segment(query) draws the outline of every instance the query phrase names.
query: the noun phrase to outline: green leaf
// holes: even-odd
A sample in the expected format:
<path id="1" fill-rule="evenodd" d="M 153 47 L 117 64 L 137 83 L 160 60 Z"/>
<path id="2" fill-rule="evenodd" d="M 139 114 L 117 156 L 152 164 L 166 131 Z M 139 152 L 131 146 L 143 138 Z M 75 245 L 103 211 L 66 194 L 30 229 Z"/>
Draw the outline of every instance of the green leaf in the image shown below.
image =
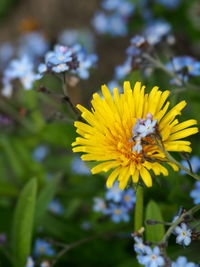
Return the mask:
<path id="1" fill-rule="evenodd" d="M 26 262 L 27 257 L 30 255 L 31 251 L 32 236 L 35 208 L 36 199 L 37 185 L 37 180 L 34 178 L 27 183 L 20 193 L 14 215 L 13 227 L 12 246 L 14 261 L 16 267 L 24 267 Z"/>
<path id="2" fill-rule="evenodd" d="M 160 224 L 155 224 L 157 225 L 147 225 L 146 228 L 146 238 L 148 241 L 157 242 L 161 241 L 165 233 L 165 230 L 164 225 Z M 150 200 L 146 208 L 146 212 L 145 217 L 146 220 L 150 220 L 163 221 L 162 215 L 159 206 L 152 200 Z"/>
<path id="3" fill-rule="evenodd" d="M 47 210 L 48 205 L 49 203 L 53 198 L 56 193 L 58 187 L 59 181 L 60 183 L 61 176 L 59 173 L 58 175 L 46 184 L 46 185 L 41 191 L 38 198 L 36 205 L 35 223 L 36 226 L 40 223 Z"/>

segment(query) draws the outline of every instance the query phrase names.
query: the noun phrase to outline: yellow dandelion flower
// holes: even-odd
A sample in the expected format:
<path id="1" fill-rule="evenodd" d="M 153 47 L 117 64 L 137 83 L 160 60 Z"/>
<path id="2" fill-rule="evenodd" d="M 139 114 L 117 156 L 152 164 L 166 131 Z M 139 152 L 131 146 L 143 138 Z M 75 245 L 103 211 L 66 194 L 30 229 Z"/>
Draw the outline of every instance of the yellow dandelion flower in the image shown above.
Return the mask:
<path id="1" fill-rule="evenodd" d="M 106 86 L 102 86 L 102 91 L 103 97 L 96 93 L 93 95 L 91 112 L 79 104 L 76 106 L 82 112 L 82 118 L 87 122 L 85 123 L 76 120 L 75 125 L 77 132 L 82 137 L 77 137 L 75 142 L 72 144 L 74 152 L 84 152 L 81 158 L 85 161 L 96 161 L 101 163 L 91 169 L 92 174 L 111 171 L 107 181 L 107 187 L 111 187 L 116 179 L 119 181 L 119 187 L 124 190 L 131 176 L 133 182 L 138 183 L 140 176 L 148 188 L 152 186 L 152 180 L 150 170 L 156 175 L 162 174 L 168 176 L 168 170 L 160 163 L 167 162 L 176 172 L 179 168 L 174 164 L 168 161 L 165 155 L 156 143 L 152 135 L 153 130 L 159 136 L 166 151 L 191 152 L 190 142 L 181 139 L 199 132 L 197 127 L 190 127 L 198 123 L 192 119 L 180 123 L 176 117 L 181 114 L 181 110 L 186 106 L 186 102 L 182 101 L 167 112 L 170 102 L 166 101 L 169 95 L 169 91 L 160 91 L 158 87 L 154 87 L 149 93 L 145 93 L 145 86 L 141 86 L 141 82 L 137 82 L 132 90 L 129 82 L 124 82 L 124 93 L 119 94 L 118 89 L 114 89 L 113 97 Z M 139 132 L 139 137 L 134 135 L 134 131 Z M 145 134 L 139 131 L 145 127 Z"/>

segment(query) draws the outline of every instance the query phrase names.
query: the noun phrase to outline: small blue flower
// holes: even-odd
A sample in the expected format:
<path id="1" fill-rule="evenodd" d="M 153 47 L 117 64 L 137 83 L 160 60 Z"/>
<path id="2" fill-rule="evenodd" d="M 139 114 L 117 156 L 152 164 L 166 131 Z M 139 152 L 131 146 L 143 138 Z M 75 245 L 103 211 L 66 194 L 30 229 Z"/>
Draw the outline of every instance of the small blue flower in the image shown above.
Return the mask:
<path id="1" fill-rule="evenodd" d="M 72 61 L 72 50 L 69 48 L 64 46 L 56 45 L 53 52 L 52 52 L 48 54 L 47 63 L 54 65 L 64 64 L 69 62 Z"/>
<path id="2" fill-rule="evenodd" d="M 36 147 L 34 151 L 33 152 L 32 156 L 35 161 L 42 162 L 48 154 L 49 150 L 47 146 L 41 145 L 37 147 Z"/>
<path id="3" fill-rule="evenodd" d="M 176 262 L 172 262 L 172 267 L 197 267 L 200 266 L 196 264 L 191 262 L 188 262 L 186 257 L 182 256 L 181 256 L 177 258 Z"/>
<path id="4" fill-rule="evenodd" d="M 131 188 L 128 189 L 123 192 L 122 200 L 125 205 L 128 209 L 132 209 L 134 204 L 135 204 L 136 200 L 136 198 L 134 190 Z"/>
<path id="5" fill-rule="evenodd" d="M 40 267 L 50 267 L 51 266 L 49 262 L 50 261 L 46 261 L 46 260 L 42 262 L 41 261 Z"/>
<path id="6" fill-rule="evenodd" d="M 106 207 L 107 209 L 106 202 L 104 200 L 104 199 L 97 197 L 95 197 L 94 200 L 93 210 L 97 212 L 107 213 L 106 212 Z"/>
<path id="7" fill-rule="evenodd" d="M 173 72 L 179 73 L 183 75 L 182 73 L 184 69 L 187 69 L 188 74 L 192 76 L 199 76 L 200 74 L 200 61 L 198 61 L 195 59 L 189 56 L 181 56 L 177 57 L 174 57 L 171 61 L 171 62 L 166 64 L 166 67 L 171 71 L 175 71 Z"/>
<path id="8" fill-rule="evenodd" d="M 128 31 L 127 27 L 127 23 L 126 19 L 124 19 L 121 15 L 113 13 L 109 18 L 108 23 L 108 33 L 112 36 L 123 36 L 127 35 Z"/>
<path id="9" fill-rule="evenodd" d="M 109 188 L 106 192 L 105 196 L 106 200 L 111 200 L 115 202 L 119 202 L 122 200 L 123 192 L 124 191 L 119 188 L 119 183 L 116 181 L 112 187 L 113 188 Z"/>
<path id="10" fill-rule="evenodd" d="M 102 34 L 103 34 L 107 33 L 109 25 L 109 19 L 107 15 L 104 13 L 99 11 L 97 12 L 96 12 L 92 20 L 92 24 L 95 29 L 97 33 Z"/>
<path id="11" fill-rule="evenodd" d="M 67 66 L 67 65 L 63 63 L 64 64 L 59 64 L 56 66 L 52 67 L 52 71 L 58 73 L 64 72 L 68 70 L 69 70 L 69 66 Z"/>
<path id="12" fill-rule="evenodd" d="M 24 77 L 27 73 L 29 73 L 33 71 L 33 66 L 34 68 L 32 61 L 26 56 L 24 56 L 18 59 L 13 59 L 10 63 L 8 67 L 5 71 L 4 74 L 6 78 L 10 80 L 13 79 L 20 78 Z"/>
<path id="13" fill-rule="evenodd" d="M 192 233 L 190 229 L 188 229 L 186 224 L 185 223 L 181 223 L 181 226 L 177 226 L 174 230 L 174 233 L 177 235 L 176 239 L 176 243 L 179 243 L 177 244 L 188 246 L 191 242 L 191 233 Z"/>
<path id="14" fill-rule="evenodd" d="M 34 254 L 39 257 L 40 256 L 44 255 L 49 256 L 53 256 L 55 253 L 55 251 L 49 243 L 44 240 L 38 238 L 35 243 L 34 250 Z"/>
<path id="15" fill-rule="evenodd" d="M 27 258 L 26 266 L 24 267 L 34 267 L 35 265 L 35 264 L 32 258 L 30 257 Z"/>
<path id="16" fill-rule="evenodd" d="M 83 230 L 87 231 L 91 229 L 91 226 L 92 228 L 91 222 L 87 221 L 83 221 L 85 222 L 82 222 L 81 227 Z"/>
<path id="17" fill-rule="evenodd" d="M 106 214 L 107 214 L 111 216 L 111 220 L 115 223 L 118 223 L 124 221 L 124 222 L 128 222 L 130 218 L 128 214 L 128 212 L 127 208 L 121 205 L 113 204 L 115 203 L 110 203 L 107 209 Z"/>
<path id="18" fill-rule="evenodd" d="M 12 57 L 14 54 L 14 50 L 13 45 L 8 42 L 6 42 L 0 45 L 0 60 L 1 64 L 5 66 Z"/>
<path id="19" fill-rule="evenodd" d="M 131 57 L 128 57 L 126 61 L 125 60 L 124 64 L 121 65 L 116 67 L 115 70 L 115 78 L 118 80 L 123 79 L 125 77 L 131 72 L 132 68 L 132 61 Z"/>
<path id="20" fill-rule="evenodd" d="M 29 58 L 25 55 L 19 59 L 15 59 L 11 61 L 7 68 L 5 69 L 4 74 L 4 84 L 11 84 L 11 81 L 15 79 L 19 79 L 22 84 L 24 88 L 28 90 L 32 88 L 33 84 L 36 79 L 36 75 L 33 70 L 34 66 L 33 63 L 30 58 Z"/>
<path id="21" fill-rule="evenodd" d="M 97 55 L 93 54 L 87 54 L 85 50 L 80 44 L 77 44 L 73 46 L 73 50 L 74 50 L 77 56 L 77 61 L 78 59 L 79 64 L 78 68 L 74 71 L 72 72 L 78 75 L 81 79 L 88 79 L 89 77 L 90 72 L 88 71 L 93 67 L 95 67 L 97 60 Z"/>
<path id="22" fill-rule="evenodd" d="M 61 203 L 57 200 L 53 200 L 49 203 L 48 208 L 48 210 L 55 214 L 60 215 L 64 213 L 64 209 Z"/>
<path id="23" fill-rule="evenodd" d="M 200 170 L 200 158 L 196 156 L 193 156 L 190 160 L 190 162 L 192 169 L 193 172 L 196 173 Z M 186 160 L 182 160 L 184 161 L 181 161 L 181 163 L 184 167 L 189 168 L 188 162 Z M 179 172 L 183 175 L 184 175 L 187 173 L 183 170 L 182 170 Z"/>
<path id="24" fill-rule="evenodd" d="M 171 29 L 171 25 L 165 21 L 163 20 L 154 20 L 156 21 L 152 21 L 146 28 L 144 32 L 144 34 L 149 44 L 154 45 L 158 44 L 162 39 L 170 33 Z"/>
<path id="25" fill-rule="evenodd" d="M 164 266 L 165 262 L 164 258 L 160 254 L 160 250 L 157 246 L 152 249 L 148 246 L 146 246 L 145 249 L 145 255 L 138 255 L 137 258 L 140 264 L 142 264 L 146 266 L 147 267 L 157 267 Z"/>
<path id="26" fill-rule="evenodd" d="M 118 91 L 121 92 L 123 91 L 122 86 L 115 80 L 111 80 L 111 81 L 107 83 L 107 86 L 110 92 L 113 94 L 113 92 L 114 88 L 118 88 Z"/>
<path id="27" fill-rule="evenodd" d="M 128 1 L 120 1 L 120 4 L 117 10 L 117 11 L 122 17 L 126 18 L 130 17 L 133 13 L 135 8 L 135 6 L 132 2 Z"/>
<path id="28" fill-rule="evenodd" d="M 140 238 L 136 236 L 135 238 L 134 236 L 134 239 L 136 243 L 134 245 L 134 249 L 137 254 L 145 254 L 146 248 L 147 247 L 143 242 L 142 238 Z"/>
<path id="29" fill-rule="evenodd" d="M 71 168 L 73 173 L 81 175 L 89 175 L 91 174 L 90 170 L 82 160 L 81 158 L 77 156 L 78 157 L 74 157 L 73 161 L 72 159 Z"/>
<path id="30" fill-rule="evenodd" d="M 190 197 L 192 197 L 194 202 L 194 204 L 200 204 L 200 181 L 196 181 L 195 184 L 195 189 L 193 189 L 190 193 Z"/>
<path id="31" fill-rule="evenodd" d="M 36 32 L 31 32 L 23 35 L 20 40 L 20 45 L 18 54 L 21 55 L 22 55 L 26 54 L 27 55 L 33 59 L 41 57 L 45 54 L 49 47 L 49 45 L 47 41 L 41 33 L 34 31 Z"/>

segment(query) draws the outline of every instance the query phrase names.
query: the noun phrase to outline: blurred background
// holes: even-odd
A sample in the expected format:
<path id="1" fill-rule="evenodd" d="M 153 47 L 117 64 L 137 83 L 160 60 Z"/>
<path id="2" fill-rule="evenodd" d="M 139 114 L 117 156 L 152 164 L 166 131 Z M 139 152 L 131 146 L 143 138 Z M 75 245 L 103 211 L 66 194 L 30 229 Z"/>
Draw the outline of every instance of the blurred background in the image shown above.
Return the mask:
<path id="1" fill-rule="evenodd" d="M 121 88 L 124 80 L 129 80 L 133 83 L 139 80 L 148 86 L 148 90 L 156 85 L 162 89 L 177 90 L 171 97 L 172 105 L 183 98 L 189 103 L 182 119 L 192 118 L 200 120 L 199 108 L 200 98 L 199 92 L 200 72 L 200 2 L 196 0 L 122 0 L 86 0 L 0 0 L 0 72 L 1 84 L 0 107 L 0 150 L 0 267 L 20 267 L 79 266 L 83 267 L 102 266 L 108 267 L 115 266 L 119 267 L 138 266 L 131 236 L 133 228 L 134 191 L 127 191 L 132 200 L 123 210 L 123 217 L 113 217 L 113 213 L 105 214 L 104 209 L 111 202 L 117 202 L 115 198 L 119 192 L 112 192 L 111 197 L 105 187 L 105 175 L 91 175 L 89 168 L 92 164 L 85 165 L 78 155 L 72 154 L 71 143 L 75 140 L 76 134 L 73 123 L 79 117 L 73 107 L 79 103 L 89 106 L 93 92 L 98 92 L 102 84 L 108 84 L 110 90 L 117 86 Z M 154 187 L 145 191 L 145 204 L 159 206 L 159 220 L 171 221 L 180 206 L 190 208 L 194 201 L 189 193 L 195 189 L 195 183 L 183 173 L 170 172 L 170 177 L 157 179 Z M 53 55 L 67 52 L 55 44 L 70 47 L 74 65 L 67 65 L 67 69 L 61 71 L 53 65 L 48 65 L 48 51 Z M 173 261 L 179 255 L 186 255 L 191 261 L 198 261 L 199 240 L 184 251 L 172 240 L 168 252 Z M 190 138 L 193 144 L 193 166 L 197 172 L 200 168 L 198 135 Z M 63 76 L 68 88 L 67 100 L 63 85 Z M 147 56 L 156 60 L 157 64 L 151 60 Z"/>

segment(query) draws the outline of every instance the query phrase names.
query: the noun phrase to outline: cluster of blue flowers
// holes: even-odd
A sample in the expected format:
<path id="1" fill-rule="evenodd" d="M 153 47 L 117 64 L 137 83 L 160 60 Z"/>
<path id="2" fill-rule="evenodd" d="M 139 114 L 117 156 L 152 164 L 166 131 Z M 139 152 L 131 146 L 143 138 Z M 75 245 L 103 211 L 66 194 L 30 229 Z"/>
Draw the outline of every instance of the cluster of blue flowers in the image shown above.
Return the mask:
<path id="1" fill-rule="evenodd" d="M 134 239 L 136 243 L 134 245 L 134 249 L 137 254 L 138 254 L 137 256 L 138 262 L 146 267 L 157 267 L 164 266 L 165 262 L 164 256 L 162 255 L 159 247 L 157 246 L 156 246 L 152 249 L 151 247 L 144 244 L 142 238 L 135 236 Z"/>
<path id="2" fill-rule="evenodd" d="M 33 257 L 28 257 L 27 262 L 25 266 L 26 267 L 35 267 L 35 263 L 33 259 L 31 258 Z M 39 266 L 40 267 L 50 267 L 51 266 L 49 262 L 50 261 L 45 260 L 41 262 Z"/>
<path id="3" fill-rule="evenodd" d="M 54 256 L 56 252 L 55 251 L 49 243 L 42 239 L 38 238 L 35 243 L 34 249 L 33 253 L 35 258 L 39 258 L 45 256 L 50 257 Z M 25 267 L 35 267 L 35 262 L 32 257 L 28 257 L 27 262 Z M 45 260 L 43 260 L 40 264 L 39 266 L 42 267 L 49 267 L 51 266 L 49 261 Z"/>
<path id="4" fill-rule="evenodd" d="M 146 267 L 155 267 L 168 266 L 165 264 L 169 264 L 169 259 L 166 259 L 164 255 L 158 246 L 156 246 L 153 248 L 145 244 L 144 243 L 141 237 L 137 236 L 134 236 L 135 243 L 134 245 L 134 249 L 137 254 L 138 263 Z M 190 262 L 188 262 L 186 257 L 181 256 L 177 258 L 178 259 L 174 262 L 171 262 L 171 266 L 170 264 L 169 266 L 176 267 L 197 267 L 200 265 Z"/>
<path id="5" fill-rule="evenodd" d="M 107 34 L 113 36 L 125 36 L 128 32 L 128 23 L 129 19 L 133 13 L 134 11 L 135 6 L 134 5 L 131 1 L 127 0 L 103 0 L 101 4 L 103 11 L 97 11 L 94 16 L 92 22 L 93 25 L 98 34 Z"/>
<path id="6" fill-rule="evenodd" d="M 114 79 L 116 80 L 120 80 L 126 77 L 133 70 L 137 69 L 141 67 L 145 70 L 145 68 L 149 67 L 145 60 L 143 58 L 143 52 L 148 53 L 151 48 L 151 46 L 154 46 L 158 44 L 162 41 L 166 39 L 173 39 L 173 37 L 171 33 L 171 25 L 167 22 L 163 20 L 159 19 L 155 20 L 153 20 L 148 23 L 143 32 L 141 35 L 135 35 L 130 41 L 130 46 L 127 48 L 126 53 L 126 58 L 123 64 L 116 67 L 115 70 Z"/>
<path id="7" fill-rule="evenodd" d="M 35 82 L 43 77 L 46 72 L 59 73 L 69 72 L 81 79 L 89 79 L 90 69 L 96 67 L 97 57 L 95 53 L 90 54 L 89 55 L 84 47 L 74 40 L 78 40 L 78 32 L 72 43 L 72 46 L 56 45 L 55 46 L 53 51 L 48 51 L 50 46 L 45 37 L 39 32 L 31 32 L 25 34 L 19 39 L 18 46 L 15 46 L 10 43 L 3 43 L 0 47 L 0 65 L 3 66 L 3 77 L 2 81 L 3 85 L 2 94 L 7 97 L 11 96 L 14 88 L 18 88 L 22 86 L 24 89 L 28 90 L 32 89 Z M 45 63 L 40 64 L 43 58 L 45 59 Z M 64 40 L 63 35 L 60 39 Z M 84 36 L 83 32 L 81 36 Z"/>
<path id="8" fill-rule="evenodd" d="M 200 61 L 196 60 L 196 59 L 189 56 L 180 56 L 176 57 L 173 57 L 171 61 L 172 62 L 167 63 L 166 66 L 169 70 L 176 73 L 179 79 L 172 79 L 171 82 L 173 84 L 180 85 L 180 86 L 189 80 L 190 77 L 196 76 L 200 76 Z"/>
<path id="9" fill-rule="evenodd" d="M 105 201 L 103 198 L 99 198 L 99 197 L 94 198 L 94 203 L 93 210 L 97 212 L 101 212 L 101 213 L 110 217 L 113 222 L 118 223 L 122 221 L 127 222 L 128 222 L 130 218 L 129 215 L 129 211 L 134 208 L 133 207 L 135 203 L 136 199 L 134 190 L 131 188 L 124 190 L 119 189 L 118 182 L 115 182 L 112 188 L 108 189 L 105 194 Z"/>

